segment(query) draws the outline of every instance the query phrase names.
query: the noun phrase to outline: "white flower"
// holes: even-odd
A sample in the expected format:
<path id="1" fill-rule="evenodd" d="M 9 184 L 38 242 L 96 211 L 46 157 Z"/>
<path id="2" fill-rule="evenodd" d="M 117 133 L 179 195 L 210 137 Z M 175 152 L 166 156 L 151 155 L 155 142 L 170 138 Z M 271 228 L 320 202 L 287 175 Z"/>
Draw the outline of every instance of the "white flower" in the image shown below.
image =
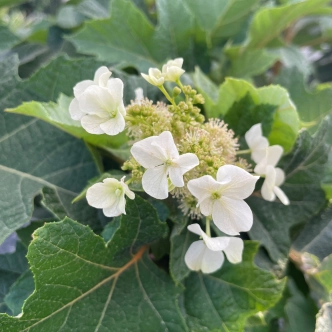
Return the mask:
<path id="1" fill-rule="evenodd" d="M 86 197 L 89 205 L 90 205 L 96 208 L 102 208 L 105 216 L 110 217 L 118 216 L 122 214 L 126 214 L 125 209 L 126 200 L 125 199 L 125 194 L 131 199 L 135 199 L 135 194 L 129 189 L 127 184 L 123 182 L 125 177 L 124 177 L 119 181 L 113 178 L 107 178 L 103 180 L 103 183 L 97 183 L 91 186 L 87 191 Z"/>
<path id="2" fill-rule="evenodd" d="M 96 86 L 98 85 L 92 85 L 85 89 L 85 91 L 72 101 L 70 107 L 71 113 L 75 111 L 76 113 L 80 112 L 84 114 L 80 119 L 82 127 L 88 132 L 92 134 L 102 134 L 115 135 L 123 131 L 125 127 L 125 121 L 124 116 L 127 114 L 123 102 L 123 83 L 120 79 L 116 78 L 108 80 L 106 87 Z"/>
<path id="3" fill-rule="evenodd" d="M 131 153 L 138 163 L 147 169 L 144 174 L 142 180 L 143 189 L 151 196 L 158 199 L 164 199 L 168 197 L 169 185 L 168 180 L 168 176 L 173 186 L 178 187 L 184 187 L 183 175 L 190 170 L 199 164 L 199 160 L 195 154 L 190 153 L 179 155 L 178 151 L 174 142 L 172 135 L 169 131 L 165 131 L 158 136 L 153 136 L 133 144 L 131 149 Z"/>
<path id="4" fill-rule="evenodd" d="M 283 149 L 282 147 L 278 145 L 273 145 L 275 146 L 270 146 L 266 149 L 265 154 L 265 155 L 261 161 L 257 164 L 254 170 L 256 174 L 262 175 L 266 174 L 266 167 L 269 166 L 275 167 L 279 161 L 283 153 Z"/>
<path id="5" fill-rule="evenodd" d="M 283 170 L 279 168 L 275 168 L 272 166 L 268 165 L 266 168 L 265 176 L 265 180 L 264 182 L 261 190 L 262 196 L 265 200 L 269 201 L 273 201 L 276 199 L 276 195 L 284 205 L 289 205 L 290 203 L 288 198 L 284 192 L 278 186 L 282 185 L 285 179 L 285 174 Z"/>
<path id="6" fill-rule="evenodd" d="M 151 84 L 156 86 L 160 86 L 163 85 L 165 80 L 164 77 L 159 69 L 155 68 L 150 68 L 148 74 L 148 75 L 141 73 L 142 77 Z"/>
<path id="7" fill-rule="evenodd" d="M 192 243 L 188 249 L 185 256 L 185 262 L 189 269 L 196 271 L 200 270 L 204 273 L 212 273 L 221 268 L 224 261 L 224 256 L 223 252 L 225 253 L 229 262 L 236 264 L 242 261 L 242 254 L 244 245 L 242 239 L 234 237 L 221 237 L 211 238 L 202 230 L 198 224 L 193 224 L 188 226 L 188 230 L 202 237 L 204 239 Z"/>
<path id="8" fill-rule="evenodd" d="M 165 80 L 165 81 L 169 81 L 173 82 L 177 81 L 180 77 L 185 71 L 182 68 L 183 62 L 183 58 L 176 58 L 176 59 L 168 61 L 162 68 L 162 74 Z"/>
<path id="9" fill-rule="evenodd" d="M 262 130 L 261 123 L 258 123 L 250 128 L 250 130 L 246 132 L 245 137 L 245 139 L 251 151 L 251 159 L 255 161 L 257 163 L 259 162 L 265 157 L 266 153 L 266 149 L 268 148 L 269 144 L 268 140 L 262 134 Z"/>
<path id="10" fill-rule="evenodd" d="M 135 104 L 141 105 L 141 103 L 144 98 L 143 89 L 141 87 L 134 89 L 135 95 Z"/>
<path id="11" fill-rule="evenodd" d="M 219 168 L 217 175 L 217 181 L 208 174 L 200 178 L 188 181 L 188 190 L 197 198 L 201 213 L 206 216 L 212 215 L 212 218 L 217 227 L 223 232 L 230 235 L 237 235 L 241 232 L 250 230 L 253 222 L 253 217 L 251 209 L 244 200 L 254 191 L 255 184 L 259 177 L 250 174 L 244 170 L 234 165 L 226 165 Z"/>
<path id="12" fill-rule="evenodd" d="M 73 120 L 81 120 L 82 116 L 87 115 L 79 109 L 77 98 L 89 87 L 93 85 L 97 86 L 106 87 L 109 79 L 112 74 L 112 73 L 107 67 L 103 66 L 96 70 L 93 81 L 91 80 L 85 80 L 78 83 L 77 83 L 73 89 L 74 94 L 75 98 L 72 101 L 69 107 L 70 114 Z"/>

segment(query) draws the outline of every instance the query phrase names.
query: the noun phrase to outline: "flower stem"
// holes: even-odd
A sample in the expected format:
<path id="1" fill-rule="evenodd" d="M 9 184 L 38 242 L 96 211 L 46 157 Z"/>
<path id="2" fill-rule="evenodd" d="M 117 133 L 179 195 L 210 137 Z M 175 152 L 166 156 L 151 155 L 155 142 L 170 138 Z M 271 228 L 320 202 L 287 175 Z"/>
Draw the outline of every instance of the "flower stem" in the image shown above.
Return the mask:
<path id="1" fill-rule="evenodd" d="M 183 92 L 183 86 L 179 78 L 176 82 L 176 83 L 181 89 Z"/>
<path id="2" fill-rule="evenodd" d="M 206 217 L 206 234 L 210 237 L 211 237 L 210 224 L 210 217 Z"/>
<path id="3" fill-rule="evenodd" d="M 235 153 L 238 155 L 247 154 L 251 153 L 251 149 L 247 149 L 245 150 L 239 150 Z"/>
<path id="4" fill-rule="evenodd" d="M 173 98 L 172 99 L 166 90 L 163 85 L 157 87 L 162 91 L 166 98 L 170 101 L 173 106 L 177 106 L 176 105 Z"/>
<path id="5" fill-rule="evenodd" d="M 126 182 L 125 180 L 125 184 L 129 185 L 133 180 L 133 178 L 128 179 Z"/>

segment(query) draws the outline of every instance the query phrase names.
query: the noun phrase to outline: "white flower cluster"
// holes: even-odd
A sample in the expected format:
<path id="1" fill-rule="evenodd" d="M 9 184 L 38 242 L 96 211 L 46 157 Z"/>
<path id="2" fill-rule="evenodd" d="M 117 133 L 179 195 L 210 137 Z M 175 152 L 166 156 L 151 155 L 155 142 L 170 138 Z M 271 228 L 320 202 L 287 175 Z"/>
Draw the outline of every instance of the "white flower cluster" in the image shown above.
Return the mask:
<path id="1" fill-rule="evenodd" d="M 278 145 L 269 146 L 268 140 L 262 134 L 262 128 L 260 123 L 253 126 L 245 135 L 245 139 L 251 151 L 251 159 L 257 163 L 254 172 L 265 178 L 261 191 L 262 197 L 268 201 L 274 201 L 277 196 L 284 205 L 289 205 L 289 200 L 285 193 L 279 187 L 285 182 L 285 175 L 284 171 L 276 166 L 278 163 L 283 153 L 283 148 Z"/>
<path id="2" fill-rule="evenodd" d="M 188 190 L 197 200 L 197 205 L 202 215 L 206 216 L 206 233 L 196 224 L 189 225 L 187 229 L 203 238 L 191 244 L 185 256 L 185 262 L 190 269 L 196 271 L 200 270 L 205 273 L 212 273 L 221 267 L 224 261 L 224 253 L 231 263 L 237 263 L 242 261 L 243 241 L 239 237 L 230 237 L 251 229 L 253 222 L 253 215 L 251 209 L 244 200 L 253 192 L 259 176 L 252 175 L 243 169 L 233 165 L 224 165 L 219 168 L 215 179 L 210 175 L 205 175 L 188 181 L 187 186 Z M 126 111 L 123 102 L 123 82 L 119 79 L 110 78 L 112 73 L 105 67 L 101 67 L 96 72 L 93 81 L 88 80 L 78 83 L 74 88 L 74 98 L 70 105 L 70 113 L 72 118 L 81 122 L 82 127 L 92 134 L 101 134 L 116 135 L 125 129 Z M 166 199 L 171 191 L 176 187 L 180 188 L 185 186 L 184 174 L 199 165 L 199 158 L 193 153 L 185 153 L 180 155 L 170 131 L 164 131 L 159 135 L 146 138 L 133 144 L 131 154 L 138 164 L 145 168 L 142 180 L 142 186 L 146 193 L 157 199 Z M 276 194 L 285 205 L 289 203 L 288 199 L 279 187 L 284 179 L 284 172 L 280 169 L 275 167 L 281 156 L 283 151 L 280 146 L 269 146 L 267 139 L 262 136 L 261 124 L 253 126 L 246 134 L 245 138 L 252 152 L 252 158 L 257 164 L 255 170 L 257 174 L 265 176 L 265 181 L 262 190 L 262 196 L 269 201 L 274 200 Z M 112 178 L 106 178 L 103 182 L 92 185 L 87 191 L 87 201 L 91 206 L 103 209 L 104 214 L 109 217 L 125 214 L 126 195 L 130 199 L 134 199 L 135 195 L 128 186 L 131 180 L 124 182 L 124 177 L 119 181 Z M 163 86 L 165 81 L 175 82 L 181 87 L 180 76 L 185 72 L 182 68 L 183 58 L 168 61 L 162 68 L 162 72 L 156 68 L 150 68 L 148 75 L 141 74 L 147 81 L 161 89 L 167 98 L 169 97 Z M 210 220 L 212 220 L 218 229 L 229 236 L 210 238 Z M 140 105 L 143 98 L 143 90 L 139 88 L 136 92 L 137 99 L 136 104 Z"/>

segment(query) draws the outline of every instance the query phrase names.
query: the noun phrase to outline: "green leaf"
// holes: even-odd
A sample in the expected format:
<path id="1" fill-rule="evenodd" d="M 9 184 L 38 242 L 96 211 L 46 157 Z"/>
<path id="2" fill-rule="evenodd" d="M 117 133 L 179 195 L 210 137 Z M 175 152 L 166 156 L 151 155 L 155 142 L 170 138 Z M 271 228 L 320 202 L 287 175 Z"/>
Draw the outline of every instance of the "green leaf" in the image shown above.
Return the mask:
<path id="1" fill-rule="evenodd" d="M 33 293 L 34 289 L 34 281 L 33 276 L 30 270 L 27 270 L 20 276 L 10 288 L 4 300 L 7 305 L 11 310 L 14 316 L 18 315 L 22 312 L 22 308 L 25 300 Z"/>
<path id="2" fill-rule="evenodd" d="M 0 8 L 3 7 L 8 6 L 12 6 L 25 2 L 25 0 L 0 0 Z"/>
<path id="3" fill-rule="evenodd" d="M 60 8 L 57 14 L 56 18 L 56 22 L 58 26 L 64 29 L 71 29 L 76 27 L 80 25 L 84 20 L 84 16 L 78 11 L 76 6 L 67 5 Z"/>
<path id="4" fill-rule="evenodd" d="M 245 322 L 248 317 L 260 311 L 266 310 L 277 302 L 281 296 L 285 281 L 280 281 L 276 280 L 272 273 L 260 269 L 253 264 L 254 256 L 258 248 L 258 243 L 245 241 L 244 253 L 242 262 L 238 264 L 232 264 L 225 262 L 221 270 L 209 275 L 198 273 L 192 273 L 185 281 L 186 290 L 184 298 L 188 324 L 191 330 L 196 331 L 222 331 L 233 332 L 243 331 Z"/>
<path id="5" fill-rule="evenodd" d="M 311 220 L 306 225 L 297 237 L 293 244 L 293 248 L 298 251 L 307 252 L 316 256 L 321 260 L 332 253 L 331 242 L 332 244 L 332 207 L 331 207 L 316 216 Z"/>
<path id="6" fill-rule="evenodd" d="M 324 169 L 326 164 L 328 149 L 325 143 L 328 125 L 324 122 L 315 137 L 311 137 L 307 131 L 303 131 L 300 135 L 291 153 L 283 158 L 279 166 L 285 171 L 286 177 L 286 181 L 281 187 L 290 200 L 290 206 L 285 206 L 279 202 L 270 202 L 266 201 L 261 198 L 252 196 L 247 201 L 253 211 L 254 219 L 253 227 L 249 232 L 251 238 L 260 241 L 268 251 L 271 258 L 276 262 L 285 260 L 288 256 L 289 249 L 291 245 L 290 232 L 291 227 L 295 225 L 307 222 L 323 208 L 326 202 L 324 193 L 320 187 L 320 181 L 324 173 Z"/>
<path id="7" fill-rule="evenodd" d="M 229 119 L 232 117 L 239 118 L 243 121 L 243 125 L 239 134 L 243 133 L 248 130 L 254 124 L 261 121 L 264 116 L 271 114 L 273 105 L 276 109 L 273 116 L 273 124 L 270 132 L 265 132 L 271 145 L 276 144 L 282 145 L 286 153 L 291 149 L 297 137 L 299 128 L 299 118 L 295 107 L 290 99 L 287 91 L 279 86 L 273 85 L 257 88 L 243 80 L 228 78 L 219 88 L 218 97 L 216 97 L 216 88 L 211 88 L 212 82 L 205 91 L 205 82 L 209 79 L 200 72 L 194 75 L 196 85 L 200 93 L 204 96 L 208 95 L 208 101 L 205 109 L 208 117 L 217 117 L 224 116 Z M 249 105 L 241 105 L 237 104 L 246 96 L 250 96 L 251 100 Z M 251 110 L 252 114 L 248 117 L 248 108 L 253 107 L 254 103 L 258 109 L 254 108 Z M 257 110 L 261 112 L 255 119 L 251 118 Z M 231 114 L 233 110 L 237 115 Z M 242 117 L 246 119 L 244 122 Z"/>
<path id="8" fill-rule="evenodd" d="M 248 40 L 246 47 L 250 49 L 257 49 L 262 48 L 275 38 L 279 36 L 281 32 L 291 25 L 295 21 L 311 13 L 315 9 L 323 7 L 329 3 L 329 0 L 307 0 L 301 2 L 278 7 L 272 8 L 264 8 L 259 10 L 255 15 L 250 26 Z"/>
<path id="9" fill-rule="evenodd" d="M 331 85 L 319 85 L 315 88 L 310 90 L 305 85 L 305 77 L 296 67 L 291 69 L 284 69 L 278 77 L 275 83 L 279 84 L 285 87 L 289 92 L 292 100 L 295 104 L 298 110 L 301 121 L 304 126 L 311 126 L 319 124 L 320 122 L 326 115 L 331 114 L 332 108 L 332 89 Z"/>
<path id="10" fill-rule="evenodd" d="M 86 142 L 110 151 L 110 148 L 118 147 L 126 141 L 126 137 L 125 132 L 115 136 L 105 135 L 96 135 L 90 134 L 84 129 L 82 127 L 79 121 L 72 120 L 69 111 L 69 104 L 73 98 L 61 94 L 57 103 L 52 102 L 46 103 L 37 102 L 33 101 L 24 103 L 15 109 L 7 109 L 8 112 L 31 116 L 38 118 L 47 122 L 76 137 L 82 139 Z"/>
<path id="11" fill-rule="evenodd" d="M 317 316 L 317 318 L 315 332 L 327 332 L 331 331 L 332 327 L 332 303 L 324 303 Z"/>
<path id="12" fill-rule="evenodd" d="M 313 275 L 316 280 L 320 282 L 321 286 L 322 284 L 327 293 L 328 294 L 332 295 L 332 254 L 323 259 L 323 260 L 316 270 L 314 274 Z"/>
<path id="13" fill-rule="evenodd" d="M 16 229 L 29 221 L 33 210 L 33 198 L 45 187 L 73 195 L 79 193 L 90 178 L 96 175 L 97 171 L 93 160 L 84 143 L 55 128 L 36 119 L 0 112 L 0 177 L 1 181 L 0 196 L 2 207 L 0 214 L 0 243 Z M 67 60 L 66 74 L 62 71 L 54 72 L 54 62 L 48 67 L 42 69 L 29 80 L 23 81 L 19 80 L 17 76 L 18 60 L 16 56 L 3 59 L 0 63 L 0 79 L 1 83 L 0 104 L 0 110 L 8 107 L 12 107 L 24 100 L 35 98 L 51 98 L 60 88 L 59 84 L 64 81 L 70 67 Z M 79 65 L 87 62 L 81 62 L 74 65 L 72 74 L 77 80 L 81 75 L 81 69 Z M 9 190 L 12 195 L 7 195 Z"/>
<path id="14" fill-rule="evenodd" d="M 3 52 L 11 49 L 11 47 L 19 43 L 20 41 L 21 40 L 6 27 L 1 25 L 0 26 L 0 54 Z M 1 0 L 0 1 L 0 8 L 1 6 Z"/>
<path id="15" fill-rule="evenodd" d="M 189 275 L 190 271 L 184 262 L 184 258 L 187 251 L 190 245 L 197 239 L 196 235 L 187 230 L 186 223 L 179 225 L 178 224 L 174 225 L 170 238 L 171 249 L 170 252 L 170 264 L 169 262 L 170 273 L 173 279 L 177 284 L 181 282 Z"/>
<path id="16" fill-rule="evenodd" d="M 232 76 L 240 78 L 249 78 L 252 76 L 258 75 L 263 73 L 273 65 L 279 58 L 279 56 L 275 54 L 267 52 L 267 51 L 263 49 L 261 50 L 249 50 L 240 54 L 242 55 L 232 56 L 226 49 L 226 53 L 231 59 L 231 67 L 228 73 L 227 72 L 228 76 Z"/>
<path id="17" fill-rule="evenodd" d="M 121 331 L 127 330 L 146 331 L 187 331 L 176 301 L 181 289 L 174 286 L 169 277 L 152 263 L 145 252 L 146 245 L 165 235 L 167 226 L 158 220 L 155 210 L 146 202 L 138 197 L 133 201 L 127 201 L 127 215 L 121 217 L 121 223 L 107 246 L 102 238 L 93 234 L 88 228 L 69 219 L 57 223 L 47 224 L 35 233 L 35 239 L 29 247 L 28 259 L 35 277 L 37 287 L 34 293 L 25 303 L 22 317 L 18 318 L 5 315 L 0 316 L 0 322 L 3 332 L 9 331 L 30 329 L 30 331 L 59 331 L 59 329 L 70 329 L 74 325 L 81 331 L 100 331 L 104 330 Z M 44 300 L 50 298 L 54 301 Z"/>
<path id="18" fill-rule="evenodd" d="M 223 1 L 215 0 L 211 0 L 208 4 L 203 0 L 192 1 L 190 0 L 184 0 L 193 14 L 198 24 L 206 33 L 207 44 L 210 46 L 220 44 L 220 41 L 229 37 L 234 36 L 241 31 L 253 9 L 258 2 L 257 0 L 249 0 L 244 2 L 240 0 L 227 0 Z"/>
<path id="19" fill-rule="evenodd" d="M 14 283 L 21 274 L 26 271 L 28 267 L 28 263 L 25 257 L 26 253 L 26 248 L 18 241 L 16 244 L 16 250 L 13 254 L 8 254 L 0 255 L 0 290 L 1 288 L 0 295 L 0 312 L 5 312 L 9 313 L 11 312 L 4 301 L 5 296 L 9 291 L 10 286 Z"/>
<path id="20" fill-rule="evenodd" d="M 68 38 L 77 48 L 79 52 L 96 55 L 98 59 L 110 62 L 120 63 L 124 66 L 133 66 L 144 72 L 149 68 L 158 66 L 158 62 L 153 54 L 153 50 L 158 48 L 153 41 L 154 28 L 141 11 L 139 11 L 131 1 L 118 0 L 112 2 L 111 17 L 108 19 L 92 21 L 85 24 L 84 28 L 76 34 Z"/>

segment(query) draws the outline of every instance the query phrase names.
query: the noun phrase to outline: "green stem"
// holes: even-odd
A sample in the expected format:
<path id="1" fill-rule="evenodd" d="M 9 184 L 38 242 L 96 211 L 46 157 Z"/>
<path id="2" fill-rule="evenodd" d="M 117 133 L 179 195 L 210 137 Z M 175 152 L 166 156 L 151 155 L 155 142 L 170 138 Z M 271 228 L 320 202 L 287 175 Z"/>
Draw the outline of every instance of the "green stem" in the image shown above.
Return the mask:
<path id="1" fill-rule="evenodd" d="M 166 98 L 170 101 L 173 106 L 177 106 L 176 105 L 173 98 L 172 99 L 166 90 L 163 85 L 157 87 L 162 91 Z"/>
<path id="2" fill-rule="evenodd" d="M 176 83 L 181 89 L 183 92 L 183 86 L 179 78 L 176 82 Z"/>
<path id="3" fill-rule="evenodd" d="M 247 149 L 245 150 L 239 150 L 235 153 L 238 155 L 247 154 L 251 153 L 251 149 Z"/>
<path id="4" fill-rule="evenodd" d="M 210 237 L 211 237 L 210 224 L 210 217 L 206 217 L 206 234 Z"/>
<path id="5" fill-rule="evenodd" d="M 315 121 L 305 122 L 301 121 L 301 126 L 305 128 L 310 128 L 316 125 L 317 123 L 317 121 Z"/>
<path id="6" fill-rule="evenodd" d="M 133 180 L 133 178 L 128 179 L 126 182 L 125 180 L 125 184 L 129 185 Z"/>

